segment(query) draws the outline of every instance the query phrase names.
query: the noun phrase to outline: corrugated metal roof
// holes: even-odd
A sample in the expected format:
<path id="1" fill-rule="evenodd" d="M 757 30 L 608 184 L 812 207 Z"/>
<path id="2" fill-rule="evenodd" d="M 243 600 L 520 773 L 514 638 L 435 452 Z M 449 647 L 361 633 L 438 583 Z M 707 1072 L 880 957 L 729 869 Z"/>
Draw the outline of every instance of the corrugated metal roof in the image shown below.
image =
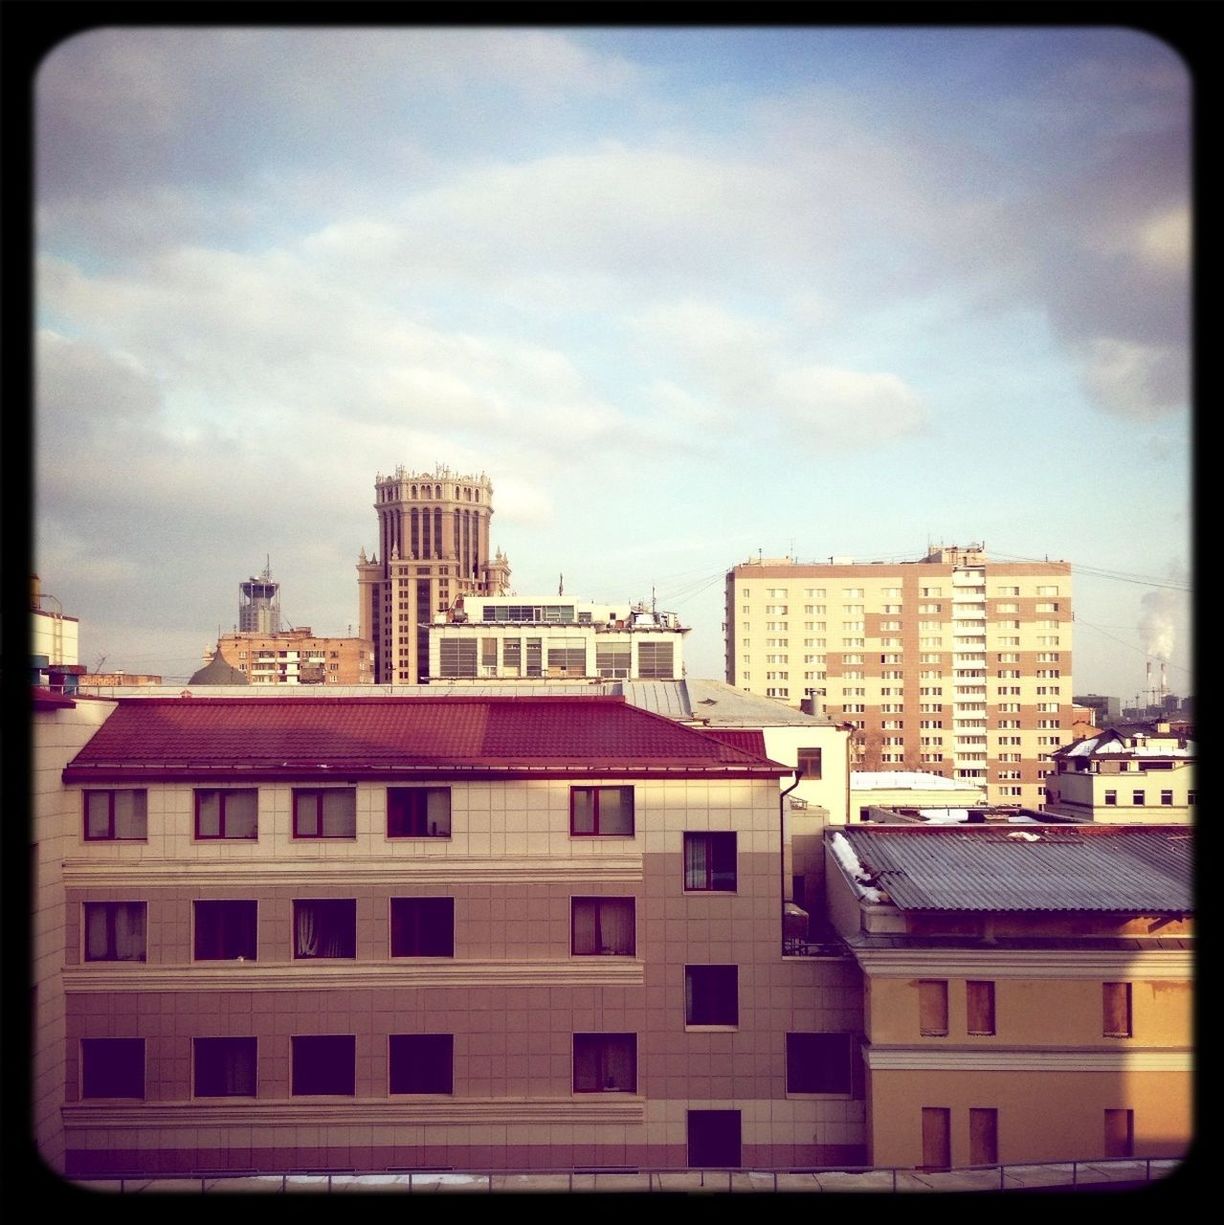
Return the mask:
<path id="1" fill-rule="evenodd" d="M 763 757 L 767 757 L 763 731 L 759 730 L 732 728 L 719 728 L 711 727 L 703 730 L 708 735 L 750 754 Z"/>
<path id="2" fill-rule="evenodd" d="M 616 697 L 454 697 L 329 697 L 307 702 L 296 699 L 125 699 L 65 770 L 65 780 L 78 781 L 106 769 L 153 775 L 175 771 L 236 769 L 306 773 L 336 771 L 505 768 L 626 771 L 706 770 L 776 777 L 782 768 L 700 731 L 639 709 Z"/>
<path id="3" fill-rule="evenodd" d="M 903 911 L 1082 911 L 1177 914 L 1193 912 L 1192 867 L 1192 836 L 1185 826 L 1103 827 L 1028 826 L 1023 829 L 894 826 L 871 829 L 850 826 L 841 830 L 874 885 Z"/>

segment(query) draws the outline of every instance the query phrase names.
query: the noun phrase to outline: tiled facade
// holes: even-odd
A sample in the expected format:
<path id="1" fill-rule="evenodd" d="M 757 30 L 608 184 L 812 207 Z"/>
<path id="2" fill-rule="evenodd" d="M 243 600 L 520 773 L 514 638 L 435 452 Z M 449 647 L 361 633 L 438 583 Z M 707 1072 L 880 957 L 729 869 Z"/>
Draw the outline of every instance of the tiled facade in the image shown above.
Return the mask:
<path id="1" fill-rule="evenodd" d="M 732 1161 L 696 1153 L 696 1163 L 783 1167 L 862 1160 L 866 1117 L 855 1060 L 862 1023 L 860 974 L 849 957 L 784 957 L 781 952 L 778 776 L 783 768 L 702 747 L 711 737 L 677 728 L 696 748 L 684 768 L 627 762 L 622 770 L 518 769 L 403 781 L 402 788 L 449 789 L 449 836 L 388 836 L 388 781 L 372 770 L 328 783 L 355 790 L 353 828 L 334 838 L 295 837 L 294 790 L 319 785 L 318 776 L 241 779 L 239 770 L 157 769 L 146 779 L 85 779 L 70 767 L 57 807 L 63 843 L 63 1161 L 70 1177 L 248 1168 L 262 1171 L 689 1166 L 693 1112 L 712 1111 L 719 1127 L 734 1115 L 741 1141 Z M 833 1092 L 788 1092 L 788 1034 L 844 1035 L 846 1065 Z M 406 1075 L 404 1036 L 450 1035 L 451 1091 L 394 1092 L 395 1077 Z M 256 902 L 254 945 L 238 941 L 243 960 L 200 949 L 201 902 Z M 297 956 L 310 939 L 294 903 L 314 900 L 352 901 L 351 947 L 342 941 L 331 956 Z M 85 838 L 86 802 L 104 833 L 107 804 L 82 794 L 116 789 L 146 792 L 144 838 Z M 197 1045 L 217 1038 L 254 1039 L 254 1077 L 238 1076 L 239 1093 L 214 1095 L 198 1079 L 224 1044 Z M 572 811 L 596 790 L 610 809 L 632 788 L 633 833 L 586 834 Z M 426 948 L 396 899 L 451 899 L 440 914 L 454 941 Z M 257 790 L 256 828 L 236 802 L 233 838 L 211 838 L 213 803 L 196 792 Z M 113 1055 L 144 1068 L 139 1098 L 97 1092 L 113 1088 L 97 1060 Z M 700 875 L 692 846 L 712 844 L 733 835 L 731 881 Z M 294 1084 L 294 1049 L 307 1077 L 320 1050 L 340 1085 Z M 728 1003 L 704 967 L 732 967 L 734 1017 L 712 1015 Z M 598 908 L 611 951 L 587 953 L 592 908 Z M 610 1087 L 592 1092 L 590 1051 L 606 1062 Z M 586 703 L 575 701 L 565 716 L 580 728 Z M 342 1040 L 321 1047 L 297 1042 L 314 1036 Z M 439 911 L 422 909 L 424 927 L 437 926 Z"/>
<path id="2" fill-rule="evenodd" d="M 924 770 L 985 787 L 989 803 L 1039 808 L 1044 799 L 1045 758 L 1071 738 L 1072 678 L 1071 564 L 1064 562 L 999 562 L 974 547 L 935 549 L 916 562 L 811 565 L 766 558 L 735 566 L 726 577 L 726 677 L 728 684 L 796 706 L 808 695 L 820 696 L 828 717 L 855 725 L 856 768 L 867 770 Z"/>

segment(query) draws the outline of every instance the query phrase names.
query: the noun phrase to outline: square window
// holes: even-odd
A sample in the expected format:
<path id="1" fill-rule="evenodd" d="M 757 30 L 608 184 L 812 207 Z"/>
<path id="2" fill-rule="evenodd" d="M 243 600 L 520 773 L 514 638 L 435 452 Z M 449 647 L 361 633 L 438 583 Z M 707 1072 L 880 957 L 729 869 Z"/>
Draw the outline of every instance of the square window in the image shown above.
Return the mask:
<path id="1" fill-rule="evenodd" d="M 1160 794 L 1160 801 L 1162 806 L 1173 806 L 1173 790 L 1162 790 Z"/>
<path id="2" fill-rule="evenodd" d="M 193 1043 L 194 1065 L 193 1093 L 197 1097 L 255 1097 L 256 1091 L 257 1042 L 256 1037 L 218 1037 L 214 1038 L 194 1038 Z"/>
<path id="3" fill-rule="evenodd" d="M 852 1064 L 853 1050 L 852 1035 L 847 1033 L 788 1033 L 786 1037 L 786 1088 L 788 1093 L 824 1093 L 849 1095 L 852 1090 Z"/>
<path id="4" fill-rule="evenodd" d="M 742 1124 L 740 1110 L 688 1110 L 687 1115 L 688 1163 L 691 1168 L 709 1168 L 732 1169 L 740 1167 L 742 1159 Z"/>
<path id="5" fill-rule="evenodd" d="M 147 791 L 142 789 L 88 790 L 83 792 L 84 812 L 84 836 L 86 840 L 147 840 Z"/>
<path id="6" fill-rule="evenodd" d="M 797 770 L 802 774 L 805 781 L 814 781 L 822 778 L 822 749 L 809 747 L 807 748 L 799 748 L 797 752 Z"/>
<path id="7" fill-rule="evenodd" d="M 1145 791 L 1138 789 L 1132 790 L 1132 804 L 1136 806 L 1145 806 Z"/>
<path id="8" fill-rule="evenodd" d="M 636 1092 L 636 1033 L 601 1033 L 587 1034 L 575 1033 L 573 1037 L 573 1092 Z"/>
<path id="9" fill-rule="evenodd" d="M 257 902 L 253 900 L 214 900 L 194 902 L 194 960 L 257 960 Z"/>
<path id="10" fill-rule="evenodd" d="M 685 1020 L 687 1025 L 738 1026 L 738 967 L 734 965 L 691 965 L 685 967 Z"/>
<path id="11" fill-rule="evenodd" d="M 1104 794 L 1104 804 L 1107 806 L 1117 806 L 1117 794 L 1116 790 L 1106 790 Z"/>
<path id="12" fill-rule="evenodd" d="M 920 1033 L 925 1036 L 948 1036 L 948 993 L 946 980 L 919 980 L 919 1009 Z"/>
<path id="13" fill-rule="evenodd" d="M 144 962 L 146 958 L 146 926 L 147 906 L 146 902 L 100 902 L 84 904 L 85 961 L 123 961 Z"/>
<path id="14" fill-rule="evenodd" d="M 327 789 L 293 789 L 293 837 L 305 839 L 324 838 L 355 838 L 355 788 L 331 788 Z"/>
<path id="15" fill-rule="evenodd" d="M 305 1095 L 328 1095 L 351 1096 L 355 1094 L 355 1036 L 351 1035 L 292 1036 L 292 1094 L 296 1096 Z"/>
<path id="16" fill-rule="evenodd" d="M 604 954 L 635 955 L 635 899 L 631 897 L 574 897 L 571 902 L 571 951 L 573 955 L 595 955 Z"/>
<path id="17" fill-rule="evenodd" d="M 734 891 L 737 886 L 737 859 L 736 834 L 732 832 L 712 832 L 706 833 L 684 832 L 684 888 L 688 891 Z"/>
<path id="18" fill-rule="evenodd" d="M 82 1076 L 82 1098 L 145 1098 L 144 1050 L 146 1041 L 142 1038 L 96 1038 L 81 1040 Z"/>
<path id="19" fill-rule="evenodd" d="M 257 839 L 257 789 L 195 789 L 195 838 L 200 839 Z"/>
<path id="20" fill-rule="evenodd" d="M 449 837 L 451 833 L 451 788 L 393 788 L 387 790 L 387 837 Z"/>
<path id="21" fill-rule="evenodd" d="M 391 957 L 454 957 L 454 899 L 449 897 L 391 898 Z"/>
<path id="22" fill-rule="evenodd" d="M 453 1036 L 449 1034 L 422 1034 L 402 1035 L 391 1034 L 389 1040 L 389 1092 L 393 1094 L 453 1094 Z"/>
<path id="23" fill-rule="evenodd" d="M 634 790 L 632 786 L 609 787 L 571 787 L 571 835 L 634 836 Z"/>
<path id="24" fill-rule="evenodd" d="M 354 958 L 356 954 L 356 899 L 307 899 L 294 901 L 294 959 L 339 958 Z"/>
<path id="25" fill-rule="evenodd" d="M 1103 1037 L 1133 1037 L 1132 990 L 1130 982 L 1104 982 L 1102 986 L 1103 1018 Z"/>
<path id="26" fill-rule="evenodd" d="M 973 1035 L 992 1035 L 996 1034 L 995 1009 L 995 983 L 991 981 L 976 981 L 970 980 L 966 982 L 967 998 L 967 1033 Z"/>

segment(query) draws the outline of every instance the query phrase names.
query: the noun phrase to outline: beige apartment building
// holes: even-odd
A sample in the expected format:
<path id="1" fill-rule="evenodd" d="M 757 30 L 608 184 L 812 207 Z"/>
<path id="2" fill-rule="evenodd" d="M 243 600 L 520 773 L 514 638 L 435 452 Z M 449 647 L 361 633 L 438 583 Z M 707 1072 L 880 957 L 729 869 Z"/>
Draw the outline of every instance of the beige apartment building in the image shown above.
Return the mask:
<path id="1" fill-rule="evenodd" d="M 1048 756 L 1071 738 L 1072 682 L 1071 566 L 1066 562 L 997 562 L 976 546 L 935 548 L 914 562 L 800 564 L 787 558 L 748 560 L 726 574 L 726 680 L 736 687 L 797 706 L 808 696 L 818 697 L 830 718 L 851 723 L 855 729 L 855 768 L 865 770 L 922 770 L 986 788 L 989 803 L 1042 807 Z"/>
<path id="2" fill-rule="evenodd" d="M 379 521 L 379 548 L 369 559 L 362 548 L 357 567 L 359 594 L 359 636 L 373 643 L 375 683 L 423 683 L 429 678 L 429 627 L 437 613 L 445 614 L 459 596 L 504 594 L 511 574 L 508 559 L 499 551 L 490 558 L 490 524 L 493 511 L 491 482 L 486 475 L 460 474 L 440 465 L 431 473 L 409 471 L 401 466 L 390 476 L 376 476 L 374 505 Z"/>
<path id="3" fill-rule="evenodd" d="M 225 663 L 245 674 L 252 685 L 369 684 L 373 682 L 374 656 L 372 644 L 367 639 L 315 636 L 309 626 L 272 633 L 236 632 L 218 638 L 217 649 Z"/>

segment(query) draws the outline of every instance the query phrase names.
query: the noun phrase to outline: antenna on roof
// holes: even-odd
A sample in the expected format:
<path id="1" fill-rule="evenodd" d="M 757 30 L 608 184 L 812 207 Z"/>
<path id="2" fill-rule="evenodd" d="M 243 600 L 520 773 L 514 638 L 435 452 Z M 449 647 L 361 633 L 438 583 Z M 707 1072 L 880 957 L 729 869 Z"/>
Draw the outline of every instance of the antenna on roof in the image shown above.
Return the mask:
<path id="1" fill-rule="evenodd" d="M 563 596 L 563 573 L 559 573 L 559 577 L 558 596 Z"/>

